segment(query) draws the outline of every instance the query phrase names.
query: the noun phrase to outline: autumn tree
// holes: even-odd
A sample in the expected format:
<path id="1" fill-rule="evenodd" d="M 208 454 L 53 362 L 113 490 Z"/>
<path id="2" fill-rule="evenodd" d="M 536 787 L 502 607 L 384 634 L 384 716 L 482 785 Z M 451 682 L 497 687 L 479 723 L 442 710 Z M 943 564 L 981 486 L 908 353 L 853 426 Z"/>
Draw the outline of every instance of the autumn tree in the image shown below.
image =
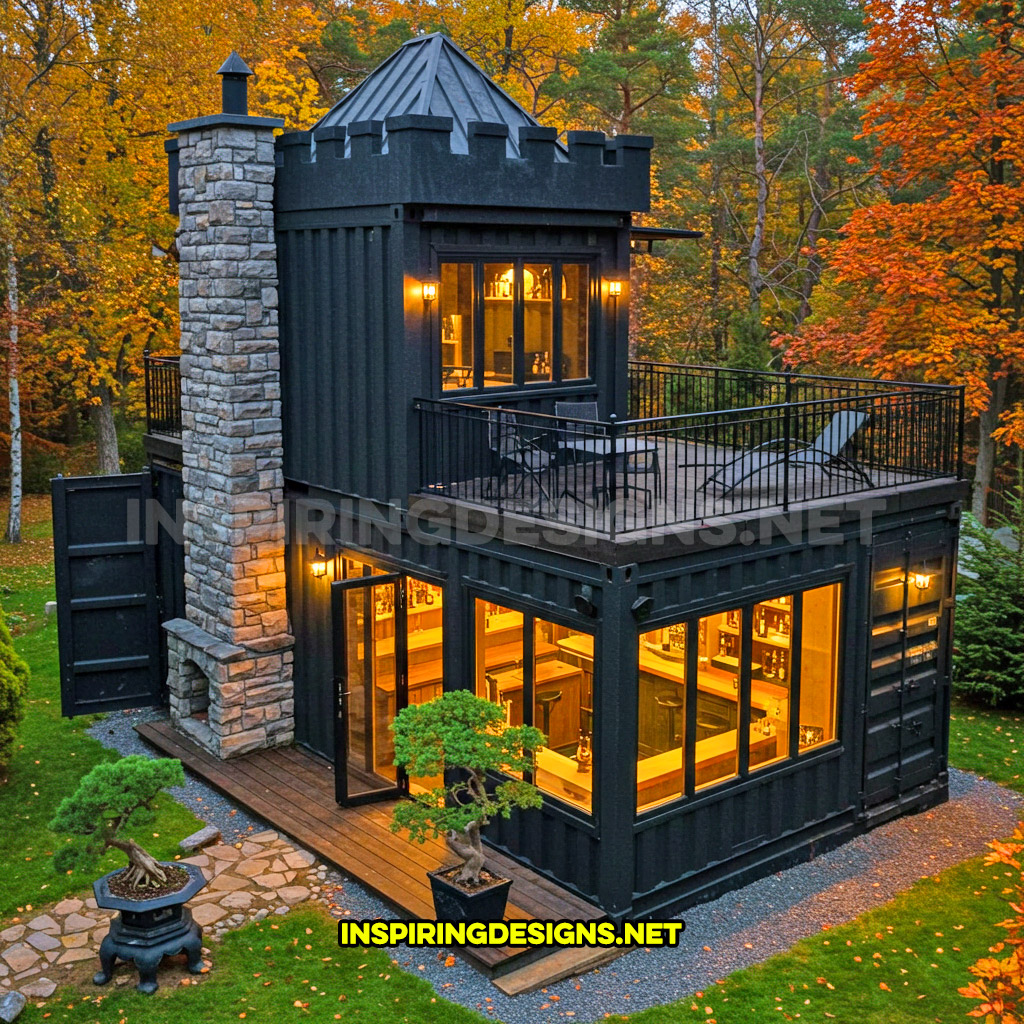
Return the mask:
<path id="1" fill-rule="evenodd" d="M 856 111 L 840 86 L 862 26 L 859 5 L 851 0 L 711 0 L 706 34 L 708 52 L 705 97 L 708 127 L 702 155 L 709 165 L 709 197 L 714 206 L 712 245 L 720 255 L 712 277 L 731 274 L 739 278 L 746 291 L 745 308 L 740 313 L 748 333 L 757 334 L 765 322 L 787 326 L 799 323 L 809 312 L 809 297 L 822 271 L 814 246 L 829 222 L 834 230 L 844 217 L 836 217 L 863 176 L 849 169 L 859 162 L 853 137 L 858 126 Z"/>
<path id="2" fill-rule="evenodd" d="M 874 144 L 874 169 L 884 197 L 853 213 L 840 239 L 821 247 L 831 269 L 829 312 L 801 334 L 793 357 L 805 361 L 825 359 L 867 368 L 874 374 L 966 384 L 968 407 L 977 419 L 977 447 L 972 510 L 984 522 L 998 442 L 1024 442 L 1024 406 L 1021 402 L 1021 372 L 1024 367 L 1024 218 L 1024 189 L 1018 156 L 1024 143 L 1024 23 L 1015 5 L 946 0 L 873 0 L 869 5 L 869 56 L 852 83 L 868 104 L 863 129 Z"/>
<path id="3" fill-rule="evenodd" d="M 17 236 L 19 287 L 5 291 L 22 305 L 21 316 L 6 316 L 12 330 L 31 321 L 32 358 L 41 368 L 35 377 L 60 395 L 71 410 L 86 409 L 92 418 L 100 472 L 119 472 L 116 418 L 136 418 L 140 411 L 141 354 L 145 347 L 177 347 L 177 279 L 175 261 L 155 254 L 172 251 L 176 222 L 166 209 L 166 160 L 163 147 L 167 123 L 219 109 L 219 83 L 214 72 L 232 48 L 243 52 L 257 74 L 249 95 L 252 112 L 284 117 L 290 127 L 306 128 L 326 110 L 329 98 L 324 95 L 307 57 L 320 40 L 325 20 L 304 0 L 268 5 L 248 0 L 200 6 L 178 0 L 54 0 L 43 5 L 28 5 L 3 38 L 3 89 L 34 84 L 34 104 L 9 102 L 22 157 L 14 197 L 25 196 Z M 0 168 L 12 167 L 17 150 L 6 142 L 0 149 Z M 8 372 L 8 386 L 13 393 L 19 377 Z M 34 409 L 49 402 L 37 394 Z M 4 225 L 16 222 L 0 210 Z M 9 4 L 3 14 L 21 9 Z"/>

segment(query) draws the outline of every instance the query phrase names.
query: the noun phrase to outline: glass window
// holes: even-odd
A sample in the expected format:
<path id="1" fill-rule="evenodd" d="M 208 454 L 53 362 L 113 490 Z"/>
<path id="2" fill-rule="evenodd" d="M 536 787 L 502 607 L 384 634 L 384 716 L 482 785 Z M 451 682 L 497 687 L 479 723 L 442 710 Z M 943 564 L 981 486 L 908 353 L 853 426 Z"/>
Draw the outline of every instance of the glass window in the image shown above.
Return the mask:
<path id="1" fill-rule="evenodd" d="M 837 583 L 803 593 L 799 723 L 799 748 L 801 752 L 834 741 L 836 732 L 838 644 L 841 585 Z"/>
<path id="2" fill-rule="evenodd" d="M 781 595 L 749 606 L 643 632 L 638 637 L 637 811 L 644 811 L 738 776 L 740 769 L 739 750 L 747 749 L 746 775 L 754 773 L 837 738 L 839 619 L 843 588 L 837 583 L 795 595 Z M 799 671 L 799 747 L 792 749 L 795 680 L 794 667 Z M 696 686 L 694 722 L 687 718 L 687 686 Z M 747 677 L 749 681 L 749 706 L 746 717 L 741 713 Z M 927 572 L 918 571 L 919 587 L 931 586 Z M 801 637 L 799 658 L 794 662 L 794 634 Z M 688 645 L 695 643 L 694 659 L 688 657 Z M 686 789 L 692 769 L 692 790 Z M 935 624 L 935 617 L 921 620 Z"/>
<path id="3" fill-rule="evenodd" d="M 535 784 L 542 790 L 588 811 L 592 810 L 593 726 L 593 673 L 594 639 L 592 634 L 584 633 L 539 618 L 534 620 L 533 724 L 544 732 L 547 744 L 537 751 Z"/>
<path id="4" fill-rule="evenodd" d="M 441 268 L 440 298 L 442 386 L 444 390 L 470 387 L 474 386 L 474 267 L 472 263 L 442 263 Z"/>
<path id="5" fill-rule="evenodd" d="M 684 783 L 683 769 L 686 699 L 686 625 L 679 624 L 645 632 L 640 635 L 638 670 L 638 725 L 637 810 L 645 810 L 681 796 Z"/>
<path id="6" fill-rule="evenodd" d="M 772 764 L 789 757 L 789 729 L 791 700 L 793 597 L 785 595 L 753 606 L 752 634 L 749 754 L 748 763 L 751 770 Z"/>
<path id="7" fill-rule="evenodd" d="M 552 265 L 546 264 L 526 263 L 523 269 L 524 311 L 524 360 L 526 381 L 549 381 L 553 379 L 553 318 Z"/>
<path id="8" fill-rule="evenodd" d="M 475 650 L 476 660 L 476 694 L 504 707 L 508 724 L 519 725 L 524 724 L 523 703 L 524 617 L 522 613 L 488 601 L 477 599 L 475 620 L 476 636 Z"/>
<path id="9" fill-rule="evenodd" d="M 514 302 L 516 291 L 515 271 L 512 263 L 485 263 L 484 271 L 484 386 L 501 386 L 512 384 L 514 380 Z"/>
<path id="10" fill-rule="evenodd" d="M 562 357 L 561 376 L 563 380 L 586 378 L 588 374 L 589 326 L 589 268 L 585 265 L 565 264 L 562 269 L 561 308 L 562 312 Z"/>
<path id="11" fill-rule="evenodd" d="M 592 805 L 593 656 L 594 636 L 480 599 L 475 600 L 476 694 L 504 707 L 506 719 L 511 725 L 532 724 L 545 733 L 546 745 L 537 751 L 534 782 L 542 791 L 590 812 Z M 524 667 L 524 638 L 532 630 L 533 644 L 533 663 Z M 529 704 L 524 702 L 524 694 L 533 695 Z"/>
<path id="12" fill-rule="evenodd" d="M 590 305 L 591 274 L 588 264 L 525 261 L 520 259 L 492 262 L 470 259 L 441 263 L 439 304 L 442 389 L 493 387 L 583 379 L 589 375 Z M 473 283 L 482 281 L 482 303 Z"/>
<path id="13" fill-rule="evenodd" d="M 700 789 L 733 777 L 738 773 L 738 715 L 740 664 L 743 616 L 741 610 L 735 609 L 700 619 L 698 625 L 697 693 L 696 739 L 694 752 L 695 766 L 695 787 Z"/>

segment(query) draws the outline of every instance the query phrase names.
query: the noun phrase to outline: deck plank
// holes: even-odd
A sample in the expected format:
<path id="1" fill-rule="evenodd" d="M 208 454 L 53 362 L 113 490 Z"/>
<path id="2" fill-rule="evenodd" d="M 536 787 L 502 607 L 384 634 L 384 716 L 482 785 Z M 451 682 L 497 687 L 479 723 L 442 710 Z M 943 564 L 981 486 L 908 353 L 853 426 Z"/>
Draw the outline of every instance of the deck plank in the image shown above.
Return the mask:
<path id="1" fill-rule="evenodd" d="M 335 804 L 333 771 L 325 761 L 296 747 L 257 751 L 223 762 L 176 730 L 167 719 L 137 725 L 138 734 L 164 754 L 178 758 L 190 770 L 244 808 L 256 814 L 318 856 L 371 889 L 403 916 L 433 920 L 433 904 L 426 872 L 450 861 L 450 855 L 441 840 L 412 845 L 403 835 L 390 832 L 389 823 L 395 800 L 346 808 Z M 495 868 L 514 878 L 506 917 L 510 920 L 554 919 L 601 920 L 605 916 L 600 909 L 493 849 L 487 856 Z M 530 977 L 545 977 L 544 961 L 550 958 L 552 972 L 566 970 L 566 950 L 465 948 L 460 952 L 470 963 L 494 977 L 530 963 L 535 965 Z"/>

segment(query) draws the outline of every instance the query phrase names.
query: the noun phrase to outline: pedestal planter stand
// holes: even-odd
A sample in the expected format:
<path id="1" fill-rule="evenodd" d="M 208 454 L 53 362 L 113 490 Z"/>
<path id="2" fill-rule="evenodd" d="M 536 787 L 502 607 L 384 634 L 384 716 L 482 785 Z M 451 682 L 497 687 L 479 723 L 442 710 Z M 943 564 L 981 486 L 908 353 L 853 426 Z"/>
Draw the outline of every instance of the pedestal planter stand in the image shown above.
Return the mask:
<path id="1" fill-rule="evenodd" d="M 133 961 L 139 973 L 138 991 L 151 995 L 157 988 L 156 973 L 163 956 L 185 952 L 188 957 L 188 968 L 193 973 L 200 973 L 203 967 L 201 952 L 202 932 L 185 903 L 206 885 L 206 879 L 199 867 L 188 864 L 174 864 L 188 872 L 190 879 L 180 891 L 146 900 L 128 900 L 112 894 L 109 888 L 110 879 L 121 872 L 115 871 L 95 881 L 93 885 L 97 905 L 102 908 L 121 911 L 112 921 L 109 932 L 102 941 L 99 953 L 101 969 L 93 978 L 94 984 L 103 985 L 110 981 L 116 960 Z"/>

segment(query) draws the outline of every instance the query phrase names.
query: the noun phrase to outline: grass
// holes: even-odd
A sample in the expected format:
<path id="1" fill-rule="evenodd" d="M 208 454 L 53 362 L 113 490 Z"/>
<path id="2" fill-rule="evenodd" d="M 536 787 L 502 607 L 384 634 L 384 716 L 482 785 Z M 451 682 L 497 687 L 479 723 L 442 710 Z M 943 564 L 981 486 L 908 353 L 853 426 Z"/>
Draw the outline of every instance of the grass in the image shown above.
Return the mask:
<path id="1" fill-rule="evenodd" d="M 1003 867 L 985 867 L 980 857 L 919 882 L 891 902 L 848 923 L 799 942 L 787 952 L 754 967 L 739 971 L 694 997 L 624 1018 L 635 1024 L 681 1024 L 698 1020 L 709 1024 L 793 1020 L 823 1022 L 834 1019 L 842 1024 L 908 1024 L 962 1022 L 976 1003 L 959 995 L 957 989 L 973 980 L 967 969 L 1006 933 L 994 925 L 1008 915 L 1003 890 L 1009 881 Z"/>
<path id="2" fill-rule="evenodd" d="M 972 772 L 1024 794 L 1024 713 L 1003 711 L 954 699 L 950 722 L 950 763 L 956 767 Z"/>
<path id="3" fill-rule="evenodd" d="M 236 1021 L 247 1018 L 254 1021 L 366 1021 L 375 1024 L 479 1024 L 482 1016 L 437 997 L 427 982 L 398 968 L 383 951 L 360 949 L 338 949 L 336 924 L 320 907 L 297 908 L 283 918 L 263 921 L 226 934 L 212 953 L 212 970 L 195 985 L 162 986 L 154 996 L 139 995 L 132 987 L 91 990 L 86 997 L 79 988 L 63 987 L 41 1007 L 28 1006 L 21 1018 L 26 1024 L 43 1021 L 77 1024 L 181 1024 L 185 1021 Z"/>
<path id="4" fill-rule="evenodd" d="M 8 770 L 9 781 L 0 790 L 0 864 L 5 865 L 0 880 L 0 916 L 10 916 L 88 888 L 95 877 L 123 865 L 123 854 L 110 850 L 97 869 L 59 875 L 51 865 L 55 844 L 65 841 L 46 828 L 62 798 L 73 791 L 81 777 L 96 764 L 119 757 L 85 732 L 96 716 L 65 719 L 60 716 L 60 692 L 55 620 L 42 614 L 46 600 L 53 600 L 52 552 L 48 502 L 33 496 L 26 505 L 25 542 L 20 545 L 0 545 L 0 600 L 11 621 L 16 647 L 29 664 L 31 674 L 28 710 L 20 726 L 17 746 Z M 180 839 L 201 827 L 201 821 L 167 795 L 160 798 L 154 823 L 134 830 L 133 837 L 160 859 L 173 859 Z"/>

